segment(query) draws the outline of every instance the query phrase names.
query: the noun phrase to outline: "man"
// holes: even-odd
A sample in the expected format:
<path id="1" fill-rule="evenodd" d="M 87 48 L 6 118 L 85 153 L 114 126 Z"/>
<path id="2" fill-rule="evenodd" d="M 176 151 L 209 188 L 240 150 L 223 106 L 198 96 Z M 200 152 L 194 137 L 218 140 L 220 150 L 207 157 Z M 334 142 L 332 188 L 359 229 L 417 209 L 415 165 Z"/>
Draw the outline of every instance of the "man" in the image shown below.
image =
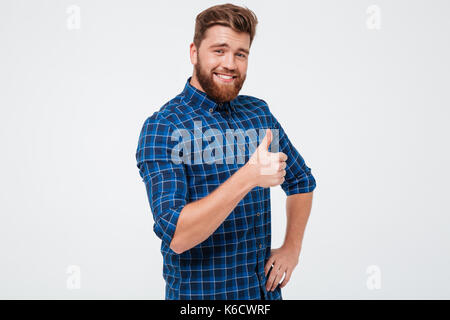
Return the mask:
<path id="1" fill-rule="evenodd" d="M 309 168 L 263 100 L 250 96 L 238 95 L 246 77 L 250 47 L 255 34 L 257 19 L 253 12 L 246 8 L 226 4 L 211 7 L 197 15 L 194 40 L 190 47 L 190 56 L 194 69 L 193 76 L 189 77 L 182 92 L 146 120 L 140 134 L 136 157 L 140 174 L 145 184 L 154 220 L 154 231 L 162 241 L 161 250 L 164 259 L 163 276 L 166 282 L 166 299 L 282 299 L 281 288 L 287 284 L 298 262 L 304 232 L 312 204 L 312 192 L 317 184 Z M 240 130 L 263 130 L 264 137 L 252 154 L 245 145 L 245 161 L 225 158 L 215 144 L 215 162 L 201 156 L 211 155 L 211 144 L 205 148 L 203 142 L 215 140 L 204 132 L 198 130 L 199 126 L 210 132 L 235 132 Z M 271 250 L 271 224 L 270 187 L 281 185 L 287 196 L 287 228 L 284 243 L 280 248 Z M 179 143 L 180 132 L 189 132 L 195 137 L 183 135 L 183 145 Z M 281 152 L 273 152 L 273 141 Z M 234 150 L 234 145 L 227 144 L 227 151 Z M 222 136 L 215 134 L 216 141 Z M 180 162 L 180 150 L 183 155 Z"/>

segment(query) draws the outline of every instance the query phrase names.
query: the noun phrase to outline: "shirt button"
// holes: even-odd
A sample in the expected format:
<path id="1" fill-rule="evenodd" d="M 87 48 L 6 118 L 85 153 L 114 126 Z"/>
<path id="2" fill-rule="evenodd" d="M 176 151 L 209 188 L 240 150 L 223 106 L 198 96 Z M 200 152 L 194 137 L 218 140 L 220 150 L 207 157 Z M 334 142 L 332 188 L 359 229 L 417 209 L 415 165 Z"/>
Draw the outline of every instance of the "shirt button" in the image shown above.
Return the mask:
<path id="1" fill-rule="evenodd" d="M 262 248 L 262 244 L 260 242 L 259 246 L 260 250 Z"/>
<path id="2" fill-rule="evenodd" d="M 211 114 L 213 112 L 213 108 L 210 108 L 209 111 Z"/>
<path id="3" fill-rule="evenodd" d="M 259 217 L 260 215 L 259 211 L 256 215 Z"/>

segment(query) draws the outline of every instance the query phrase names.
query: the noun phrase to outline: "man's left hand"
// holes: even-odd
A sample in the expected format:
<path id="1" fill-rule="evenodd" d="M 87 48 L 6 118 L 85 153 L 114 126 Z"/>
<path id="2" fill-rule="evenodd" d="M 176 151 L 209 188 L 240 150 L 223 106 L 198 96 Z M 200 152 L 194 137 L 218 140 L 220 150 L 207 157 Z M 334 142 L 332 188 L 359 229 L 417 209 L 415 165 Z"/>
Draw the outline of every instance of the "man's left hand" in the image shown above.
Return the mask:
<path id="1" fill-rule="evenodd" d="M 271 255 L 265 266 L 265 277 L 270 271 L 270 275 L 266 283 L 266 290 L 271 291 L 275 290 L 275 289 L 282 279 L 283 275 L 285 275 L 284 279 L 280 286 L 281 289 L 289 282 L 291 275 L 298 263 L 299 257 L 299 251 L 289 247 L 283 246 L 279 248 L 271 250 Z"/>

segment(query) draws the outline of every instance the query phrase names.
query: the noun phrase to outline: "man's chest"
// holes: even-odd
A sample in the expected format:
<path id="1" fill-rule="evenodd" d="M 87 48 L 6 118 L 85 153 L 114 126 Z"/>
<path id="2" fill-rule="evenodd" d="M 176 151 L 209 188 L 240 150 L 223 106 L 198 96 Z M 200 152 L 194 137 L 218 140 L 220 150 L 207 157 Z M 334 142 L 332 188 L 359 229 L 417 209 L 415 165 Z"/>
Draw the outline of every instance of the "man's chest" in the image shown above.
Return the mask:
<path id="1" fill-rule="evenodd" d="M 173 152 L 173 158 L 178 158 L 184 164 L 189 185 L 197 192 L 201 194 L 209 193 L 213 189 L 227 180 L 230 176 L 247 162 L 265 135 L 266 129 L 270 127 L 269 119 L 262 115 L 242 111 L 232 112 L 222 111 L 195 113 L 188 117 L 177 127 L 178 131 L 172 136 L 172 140 L 177 142 Z"/>

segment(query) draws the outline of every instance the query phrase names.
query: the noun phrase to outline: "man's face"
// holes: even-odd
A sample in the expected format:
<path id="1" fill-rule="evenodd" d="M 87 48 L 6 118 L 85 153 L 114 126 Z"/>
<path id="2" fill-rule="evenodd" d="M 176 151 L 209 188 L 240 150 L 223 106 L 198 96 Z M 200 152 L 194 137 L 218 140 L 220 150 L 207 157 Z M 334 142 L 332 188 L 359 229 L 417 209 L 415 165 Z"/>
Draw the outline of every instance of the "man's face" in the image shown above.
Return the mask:
<path id="1" fill-rule="evenodd" d="M 250 37 L 248 33 L 238 33 L 230 28 L 219 25 L 215 25 L 207 30 L 199 48 L 195 48 L 195 45 L 191 44 L 191 60 L 194 65 L 194 75 L 192 81 L 192 85 L 198 87 L 217 102 L 225 102 L 234 99 L 239 93 L 245 80 L 247 70 L 250 41 Z"/>

